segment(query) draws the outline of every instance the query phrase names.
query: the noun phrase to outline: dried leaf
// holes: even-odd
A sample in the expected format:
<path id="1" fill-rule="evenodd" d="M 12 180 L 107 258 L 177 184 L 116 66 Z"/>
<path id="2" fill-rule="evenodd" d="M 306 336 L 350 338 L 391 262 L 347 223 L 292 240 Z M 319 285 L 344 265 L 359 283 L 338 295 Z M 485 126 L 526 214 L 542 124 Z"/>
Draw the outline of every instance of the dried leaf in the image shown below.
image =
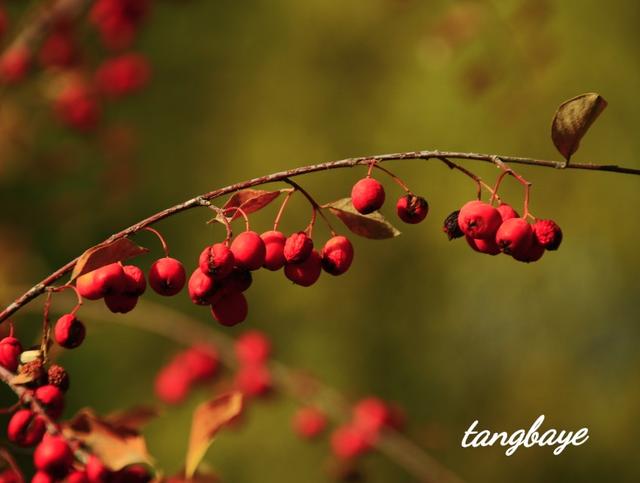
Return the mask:
<path id="1" fill-rule="evenodd" d="M 140 464 L 153 465 L 153 460 L 148 452 L 144 438 L 137 430 L 113 424 L 105 418 L 99 418 L 91 409 L 82 409 L 74 418 L 63 424 L 63 431 L 66 435 L 76 438 L 89 447 L 93 453 L 101 459 L 108 468 L 115 471 L 132 464 Z"/>
<path id="2" fill-rule="evenodd" d="M 137 406 L 132 408 L 112 413 L 108 415 L 104 418 L 108 423 L 117 428 L 124 428 L 132 430 L 139 430 L 151 421 L 160 415 L 160 411 L 157 407 L 151 406 Z"/>
<path id="3" fill-rule="evenodd" d="M 360 214 L 354 207 L 350 198 L 345 198 L 323 205 L 323 208 L 327 208 L 345 224 L 350 231 L 360 236 L 372 239 L 385 239 L 398 236 L 402 233 L 392 225 L 377 211 L 367 215 Z"/>
<path id="4" fill-rule="evenodd" d="M 74 268 L 71 278 L 72 281 L 82 274 L 87 273 L 109 264 L 129 259 L 150 251 L 143 247 L 139 246 L 128 238 L 121 238 L 109 243 L 105 243 L 97 245 L 85 251 L 79 258 Z"/>
<path id="5" fill-rule="evenodd" d="M 222 426 L 227 423 L 241 412 L 243 403 L 242 394 L 238 392 L 233 392 L 205 402 L 198 406 L 194 412 L 190 437 L 185 466 L 185 474 L 188 479 L 191 479 L 195 473 L 197 468 L 205 454 L 213 439 Z"/>
<path id="6" fill-rule="evenodd" d="M 551 133 L 553 142 L 558 150 L 568 162 L 573 154 L 577 151 L 581 140 L 592 124 L 606 107 L 608 102 L 596 93 L 586 93 L 568 100 L 560 105 L 553 119 Z"/>
<path id="7" fill-rule="evenodd" d="M 255 212 L 265 207 L 279 196 L 282 191 L 271 191 L 247 189 L 233 194 L 225 204 L 223 209 L 239 207 L 243 212 L 247 214 Z M 228 219 L 233 220 L 241 216 L 240 212 L 236 210 L 232 212 L 232 214 Z"/>

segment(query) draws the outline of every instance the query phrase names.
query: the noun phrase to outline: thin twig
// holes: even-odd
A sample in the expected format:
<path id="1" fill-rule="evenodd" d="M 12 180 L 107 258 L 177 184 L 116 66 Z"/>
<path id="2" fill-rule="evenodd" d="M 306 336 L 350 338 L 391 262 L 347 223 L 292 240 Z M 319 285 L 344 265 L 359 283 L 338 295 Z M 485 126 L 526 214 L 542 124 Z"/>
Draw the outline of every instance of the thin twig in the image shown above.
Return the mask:
<path id="1" fill-rule="evenodd" d="M 315 172 L 370 164 L 373 160 L 378 163 L 397 160 L 423 159 L 421 160 L 448 158 L 467 160 L 473 160 L 495 164 L 495 155 L 487 154 L 441 151 L 416 151 L 351 158 L 301 167 L 275 173 L 227 186 L 201 195 L 161 211 L 109 237 L 105 243 L 129 236 L 157 222 L 192 208 L 209 205 L 209 201 L 240 190 L 279 181 Z M 640 169 L 622 167 L 615 165 L 602 165 L 586 163 L 573 163 L 566 166 L 563 162 L 511 156 L 497 156 L 502 162 L 534 166 L 569 169 L 603 171 L 634 175 L 640 175 Z M 0 322 L 4 321 L 23 306 L 43 293 L 47 287 L 51 285 L 68 273 L 72 271 L 78 258 L 76 258 L 54 272 L 19 297 L 0 313 Z"/>

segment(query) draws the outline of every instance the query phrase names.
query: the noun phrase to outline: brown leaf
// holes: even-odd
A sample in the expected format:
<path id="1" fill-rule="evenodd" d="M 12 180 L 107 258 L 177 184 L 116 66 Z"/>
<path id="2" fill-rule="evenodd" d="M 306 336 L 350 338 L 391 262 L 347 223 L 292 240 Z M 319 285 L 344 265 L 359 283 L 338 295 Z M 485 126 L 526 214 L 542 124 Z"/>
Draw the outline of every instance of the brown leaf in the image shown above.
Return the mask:
<path id="1" fill-rule="evenodd" d="M 66 435 L 76 438 L 89 447 L 94 454 L 100 458 L 109 469 L 115 471 L 132 464 L 140 464 L 153 465 L 153 460 L 148 452 L 144 438 L 135 429 L 114 425 L 105 418 L 100 418 L 90 409 L 83 409 L 70 421 L 63 423 L 63 431 Z"/>
<path id="2" fill-rule="evenodd" d="M 109 264 L 129 259 L 148 252 L 149 250 L 136 244 L 128 238 L 121 238 L 109 243 L 105 243 L 97 245 L 85 251 L 79 258 L 75 266 L 71 276 L 71 282 L 82 274 L 87 273 Z"/>
<path id="3" fill-rule="evenodd" d="M 377 211 L 367 215 L 360 214 L 354 207 L 350 198 L 345 198 L 323 205 L 323 208 L 327 208 L 345 224 L 350 231 L 360 236 L 372 239 L 385 239 L 398 236 L 402 233 L 392 225 Z"/>
<path id="4" fill-rule="evenodd" d="M 122 411 L 118 411 L 107 415 L 104 419 L 115 428 L 126 428 L 132 430 L 139 430 L 151 421 L 160 415 L 160 411 L 157 407 L 151 406 L 137 406 Z"/>
<path id="5" fill-rule="evenodd" d="M 233 392 L 203 403 L 196 408 L 193 415 L 192 425 L 185 465 L 185 474 L 188 480 L 192 478 L 214 437 L 221 428 L 241 412 L 243 403 L 242 393 L 237 392 Z"/>
<path id="6" fill-rule="evenodd" d="M 592 124 L 606 107 L 608 102 L 596 93 L 586 93 L 568 100 L 561 104 L 556 112 L 552 124 L 551 133 L 553 142 L 557 149 L 564 157 L 568 163 L 571 157 L 577 150 L 581 140 Z"/>
<path id="7" fill-rule="evenodd" d="M 282 191 L 271 191 L 247 189 L 233 194 L 225 204 L 223 209 L 239 207 L 244 213 L 248 214 L 259 210 L 265 207 L 279 196 Z M 229 210 L 233 213 L 228 219 L 233 220 L 241 216 L 240 212 Z"/>

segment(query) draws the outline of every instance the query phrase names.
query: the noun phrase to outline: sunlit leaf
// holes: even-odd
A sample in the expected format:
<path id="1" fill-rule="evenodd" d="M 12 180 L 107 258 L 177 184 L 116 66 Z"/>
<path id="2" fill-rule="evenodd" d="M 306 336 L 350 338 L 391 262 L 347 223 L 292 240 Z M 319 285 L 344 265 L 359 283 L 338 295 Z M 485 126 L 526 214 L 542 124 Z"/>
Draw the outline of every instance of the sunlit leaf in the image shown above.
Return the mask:
<path id="1" fill-rule="evenodd" d="M 223 208 L 225 209 L 234 208 L 239 208 L 246 214 L 255 212 L 263 208 L 269 204 L 279 196 L 282 191 L 271 191 L 247 189 L 233 194 L 225 204 Z M 229 210 L 227 215 L 230 220 L 238 218 L 242 214 L 237 210 Z"/>
<path id="2" fill-rule="evenodd" d="M 192 478 L 206 452 L 218 431 L 227 423 L 235 417 L 241 412 L 243 403 L 242 394 L 238 392 L 233 392 L 203 403 L 197 407 L 193 414 L 192 425 L 185 465 L 185 474 L 188 479 Z"/>
<path id="3" fill-rule="evenodd" d="M 346 225 L 348 229 L 357 235 L 371 239 L 385 239 L 399 236 L 401 233 L 382 216 L 379 212 L 375 212 L 365 215 L 359 213 L 354 207 L 350 198 L 344 198 L 324 205 L 323 208 L 327 208 Z"/>
<path id="4" fill-rule="evenodd" d="M 78 439 L 84 444 L 109 468 L 115 471 L 132 464 L 140 464 L 153 465 L 153 460 L 149 453 L 143 436 L 135 429 L 113 424 L 105 418 L 100 418 L 90 409 L 82 409 L 74 418 L 63 424 L 63 430 L 66 435 Z"/>
<path id="5" fill-rule="evenodd" d="M 606 107 L 607 103 L 599 94 L 593 93 L 586 93 L 568 100 L 561 104 L 556 112 L 552 124 L 551 133 L 553 142 L 558 150 L 568 162 L 573 154 L 577 151 L 581 140 L 595 120 Z"/>
<path id="6" fill-rule="evenodd" d="M 109 264 L 129 259 L 148 252 L 149 250 L 136 244 L 128 238 L 121 238 L 109 243 L 104 243 L 93 247 L 85 251 L 79 258 L 75 266 L 70 279 L 73 280 L 82 274 L 87 273 Z"/>

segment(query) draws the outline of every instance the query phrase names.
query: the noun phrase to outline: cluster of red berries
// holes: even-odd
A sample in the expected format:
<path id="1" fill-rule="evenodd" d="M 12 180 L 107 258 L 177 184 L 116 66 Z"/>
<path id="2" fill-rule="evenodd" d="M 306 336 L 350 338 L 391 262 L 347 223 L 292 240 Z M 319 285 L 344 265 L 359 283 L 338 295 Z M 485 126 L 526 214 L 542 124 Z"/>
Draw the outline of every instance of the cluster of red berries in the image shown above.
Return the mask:
<path id="1" fill-rule="evenodd" d="M 237 338 L 234 345 L 235 353 L 239 365 L 234 378 L 234 387 L 248 397 L 253 398 L 269 394 L 272 389 L 272 377 L 267 363 L 271 353 L 271 343 L 263 333 L 256 330 L 252 330 L 244 333 Z"/>
<path id="2" fill-rule="evenodd" d="M 219 356 L 214 346 L 201 344 L 192 347 L 177 354 L 157 374 L 155 382 L 155 394 L 162 401 L 168 404 L 179 404 L 187 398 L 191 389 L 196 385 L 211 381 L 217 373 L 219 368 Z"/>
<path id="3" fill-rule="evenodd" d="M 248 306 L 244 293 L 252 283 L 252 272 L 262 268 L 272 271 L 284 269 L 285 276 L 296 284 L 307 287 L 312 285 L 319 279 L 322 269 L 332 275 L 343 275 L 349 268 L 353 259 L 353 248 L 350 241 L 344 236 L 334 236 L 327 241 L 321 251 L 314 250 L 313 239 L 304 232 L 297 232 L 288 237 L 276 229 L 261 234 L 248 230 L 241 233 L 229 243 L 218 243 L 205 247 L 200 255 L 197 268 L 192 272 L 188 285 L 190 299 L 196 304 L 210 306 L 213 317 L 222 325 L 232 326 L 244 321 L 248 313 Z"/>
<path id="4" fill-rule="evenodd" d="M 24 80 L 37 59 L 41 67 L 51 73 L 55 80 L 51 94 L 53 113 L 61 123 L 81 132 L 93 131 L 99 124 L 102 117 L 103 101 L 116 99 L 143 89 L 150 80 L 150 68 L 147 59 L 140 54 L 119 52 L 100 63 L 95 71 L 83 57 L 82 46 L 76 35 L 77 26 L 69 17 L 56 18 L 49 27 L 37 52 L 31 52 L 32 47 L 25 44 L 15 44 L 0 57 L 0 82 L 7 84 L 17 84 Z M 137 31 L 148 12 L 149 4 L 148 0 L 100 0 L 94 3 L 89 16 L 90 21 L 100 32 L 106 48 L 122 50 L 130 47 Z M 7 26 L 6 12 L 0 7 L 0 37 Z"/>
<path id="5" fill-rule="evenodd" d="M 481 201 L 469 201 L 461 209 L 450 214 L 445 220 L 443 229 L 450 239 L 465 237 L 471 248 L 478 252 L 493 255 L 505 253 L 522 262 L 534 262 L 540 259 L 546 250 L 557 250 L 562 240 L 562 232 L 559 226 L 552 220 L 537 220 L 532 224 L 518 214 L 510 205 L 503 203 L 496 207 Z"/>
<path id="6" fill-rule="evenodd" d="M 366 177 L 355 183 L 351 192 L 351 198 L 354 208 L 360 213 L 366 215 L 378 210 L 383 206 L 386 196 L 383 185 L 378 181 L 370 177 Z M 425 198 L 407 192 L 398 199 L 396 203 L 396 215 L 404 222 L 410 224 L 415 224 L 419 223 L 425 219 L 429 210 L 429 205 Z"/>

